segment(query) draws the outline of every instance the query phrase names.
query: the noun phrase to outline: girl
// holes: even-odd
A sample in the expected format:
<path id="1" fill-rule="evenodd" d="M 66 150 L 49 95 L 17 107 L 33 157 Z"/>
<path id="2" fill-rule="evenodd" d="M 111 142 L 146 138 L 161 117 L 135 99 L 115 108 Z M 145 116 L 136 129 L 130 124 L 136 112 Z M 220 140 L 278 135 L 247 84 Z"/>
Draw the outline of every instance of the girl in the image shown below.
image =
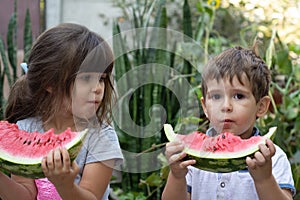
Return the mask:
<path id="1" fill-rule="evenodd" d="M 82 26 L 74 24 L 62 24 L 41 34 L 32 48 L 28 62 L 28 73 L 22 76 L 15 84 L 10 93 L 6 110 L 6 120 L 12 123 L 17 123 L 20 129 L 30 132 L 36 131 L 43 132 L 53 128 L 57 134 L 70 127 L 74 131 L 80 131 L 88 127 L 89 132 L 75 161 L 71 163 L 67 149 L 61 148 L 55 149 L 42 159 L 42 170 L 47 178 L 34 180 L 13 175 L 10 178 L 0 172 L 0 197 L 7 200 L 32 199 L 46 200 L 71 199 L 89 200 L 96 199 L 108 199 L 109 183 L 112 174 L 113 168 L 121 163 L 123 158 L 116 133 L 110 125 L 111 109 L 111 102 L 114 92 L 111 77 L 113 66 L 113 54 L 107 43 L 99 36 Z"/>

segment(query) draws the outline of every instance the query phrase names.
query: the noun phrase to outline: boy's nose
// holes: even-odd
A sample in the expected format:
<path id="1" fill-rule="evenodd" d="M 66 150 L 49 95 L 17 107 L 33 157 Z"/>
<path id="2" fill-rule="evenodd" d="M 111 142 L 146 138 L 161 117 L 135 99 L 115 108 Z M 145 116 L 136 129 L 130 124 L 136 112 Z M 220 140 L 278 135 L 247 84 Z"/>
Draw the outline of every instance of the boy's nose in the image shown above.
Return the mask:
<path id="1" fill-rule="evenodd" d="M 222 112 L 231 112 L 233 108 L 232 106 L 232 102 L 229 100 L 231 99 L 225 98 L 222 109 Z"/>

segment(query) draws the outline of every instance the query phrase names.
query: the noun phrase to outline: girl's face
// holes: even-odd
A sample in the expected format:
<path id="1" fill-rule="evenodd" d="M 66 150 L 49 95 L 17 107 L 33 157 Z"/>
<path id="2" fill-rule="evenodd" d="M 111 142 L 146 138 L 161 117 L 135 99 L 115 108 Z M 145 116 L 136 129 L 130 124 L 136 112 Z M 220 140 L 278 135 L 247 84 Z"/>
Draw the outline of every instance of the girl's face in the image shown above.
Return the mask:
<path id="1" fill-rule="evenodd" d="M 96 112 L 100 106 L 102 102 L 104 96 L 105 86 L 105 81 L 104 81 L 107 75 L 108 74 L 102 73 L 90 72 L 86 72 L 84 73 L 79 73 L 76 78 L 74 83 L 72 99 L 72 111 L 73 115 L 79 118 L 86 119 L 91 119 L 91 118 L 96 116 Z"/>
<path id="2" fill-rule="evenodd" d="M 207 84 L 208 88 L 206 97 L 205 101 L 203 97 L 201 100 L 202 106 L 206 115 L 210 121 L 212 127 L 219 133 L 226 132 L 230 132 L 243 138 L 247 138 L 251 137 L 252 133 L 253 127 L 256 121 L 256 117 L 259 117 L 263 115 L 267 112 L 270 101 L 269 97 L 264 97 L 257 103 L 252 92 L 250 83 L 245 74 L 242 78 L 243 86 L 239 81 L 237 77 L 234 77 L 231 84 L 229 78 L 224 78 L 218 82 L 214 79 L 208 81 Z"/>

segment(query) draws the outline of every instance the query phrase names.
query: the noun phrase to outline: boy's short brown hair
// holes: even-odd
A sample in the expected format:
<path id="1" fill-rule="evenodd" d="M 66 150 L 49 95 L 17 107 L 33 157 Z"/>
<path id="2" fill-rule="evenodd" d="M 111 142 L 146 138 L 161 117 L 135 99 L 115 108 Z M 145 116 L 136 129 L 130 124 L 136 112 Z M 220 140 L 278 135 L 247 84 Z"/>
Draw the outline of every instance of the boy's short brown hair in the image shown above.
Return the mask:
<path id="1" fill-rule="evenodd" d="M 229 78 L 231 83 L 235 75 L 243 86 L 242 77 L 244 74 L 248 79 L 252 88 L 252 92 L 257 102 L 263 97 L 268 95 L 271 80 L 271 76 L 270 71 L 265 63 L 260 56 L 259 57 L 255 50 L 256 46 L 253 47 L 253 50 L 243 48 L 239 46 L 235 46 L 237 47 L 230 48 L 224 51 L 218 55 L 209 60 L 204 69 L 202 73 L 202 84 L 201 82 L 203 98 L 206 98 L 207 91 L 207 87 L 206 82 L 214 79 L 218 81 L 224 78 Z"/>

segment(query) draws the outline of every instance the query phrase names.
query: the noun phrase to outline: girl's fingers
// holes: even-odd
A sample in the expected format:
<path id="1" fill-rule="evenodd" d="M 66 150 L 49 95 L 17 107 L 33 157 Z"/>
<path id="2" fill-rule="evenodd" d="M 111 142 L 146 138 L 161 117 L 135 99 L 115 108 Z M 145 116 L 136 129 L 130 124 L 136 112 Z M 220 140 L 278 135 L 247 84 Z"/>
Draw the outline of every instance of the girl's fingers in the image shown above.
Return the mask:
<path id="1" fill-rule="evenodd" d="M 47 157 L 43 157 L 42 161 L 41 162 L 42 171 L 45 173 L 49 172 L 48 171 L 47 162 Z"/>
<path id="2" fill-rule="evenodd" d="M 71 162 L 68 151 L 66 150 L 68 149 L 62 148 L 61 151 L 63 166 L 63 170 L 67 172 L 69 172 L 71 167 Z"/>
<path id="3" fill-rule="evenodd" d="M 62 168 L 63 165 L 62 160 L 62 155 L 60 149 L 58 148 L 59 149 L 55 149 L 53 155 L 54 164 L 55 168 Z"/>
<path id="4" fill-rule="evenodd" d="M 45 158 L 46 159 L 45 163 L 46 161 L 46 166 L 48 169 L 49 170 L 54 169 L 54 161 L 53 163 L 54 152 L 52 149 L 47 155 Z"/>

